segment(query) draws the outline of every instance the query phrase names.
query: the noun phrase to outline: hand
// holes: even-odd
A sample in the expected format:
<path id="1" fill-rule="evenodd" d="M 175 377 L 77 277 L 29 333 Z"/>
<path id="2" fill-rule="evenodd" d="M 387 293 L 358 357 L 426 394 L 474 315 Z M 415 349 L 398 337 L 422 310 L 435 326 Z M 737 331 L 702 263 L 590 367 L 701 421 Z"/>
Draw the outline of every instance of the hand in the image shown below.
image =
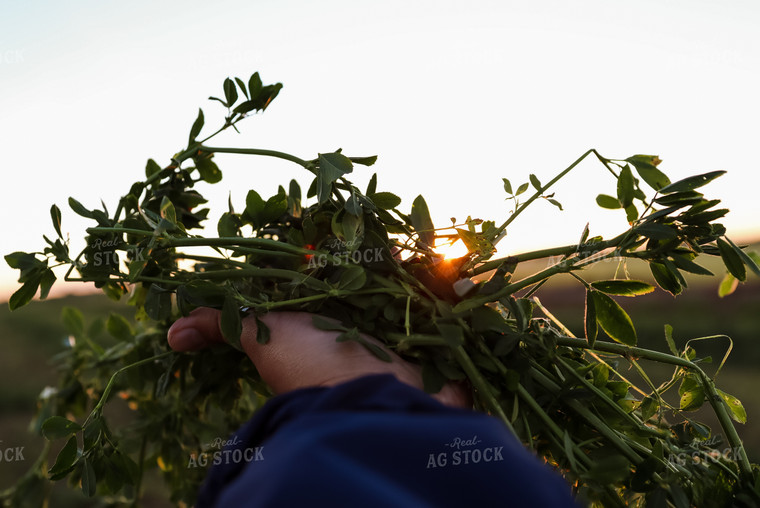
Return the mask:
<path id="1" fill-rule="evenodd" d="M 338 332 L 317 329 L 312 323 L 313 314 L 302 312 L 270 312 L 260 317 L 261 321 L 267 325 L 271 332 L 269 342 L 263 346 L 256 341 L 257 329 L 256 320 L 251 316 L 244 318 L 241 346 L 256 366 L 263 380 L 278 394 L 308 386 L 332 386 L 370 374 L 390 373 L 402 382 L 422 390 L 423 386 L 420 367 L 404 360 L 393 352 L 386 349 L 393 360 L 389 363 L 378 359 L 363 346 L 355 341 L 335 342 Z M 167 334 L 170 347 L 176 351 L 196 351 L 217 343 L 225 343 L 219 325 L 221 313 L 215 309 L 199 308 L 174 323 Z M 448 383 L 439 393 L 431 395 L 442 403 L 457 407 L 472 407 L 468 391 L 460 384 Z M 364 335 L 364 339 L 383 347 L 377 339 Z"/>

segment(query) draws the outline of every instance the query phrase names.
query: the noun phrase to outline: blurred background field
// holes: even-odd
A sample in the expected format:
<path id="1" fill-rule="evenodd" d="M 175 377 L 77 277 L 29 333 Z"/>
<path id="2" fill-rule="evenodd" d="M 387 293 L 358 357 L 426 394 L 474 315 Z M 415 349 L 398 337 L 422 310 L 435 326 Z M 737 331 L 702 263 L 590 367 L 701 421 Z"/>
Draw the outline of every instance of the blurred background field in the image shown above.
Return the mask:
<path id="1" fill-rule="evenodd" d="M 739 286 L 734 294 L 719 299 L 717 289 L 723 275 L 718 259 L 705 256 L 697 261 L 717 273 L 715 277 L 689 277 L 689 288 L 676 298 L 658 289 L 654 293 L 634 298 L 618 298 L 619 303 L 629 312 L 636 326 L 641 347 L 667 352 L 663 329 L 666 323 L 672 325 L 677 346 L 681 349 L 688 339 L 725 334 L 733 339 L 733 350 L 717 381 L 717 387 L 741 399 L 748 414 L 748 423 L 737 427 L 753 461 L 760 462 L 760 336 L 760 278 L 750 274 L 747 281 Z M 76 307 L 82 311 L 88 324 L 105 320 L 112 311 L 132 319 L 132 309 L 123 302 L 113 302 L 101 294 L 73 295 L 41 302 L 37 301 L 12 313 L 4 303 L 0 308 L 0 337 L 3 343 L 0 358 L 0 449 L 23 447 L 24 461 L 0 462 L 0 490 L 12 485 L 33 463 L 42 447 L 42 439 L 28 432 L 29 423 L 35 413 L 37 396 L 47 386 L 56 386 L 56 374 L 50 359 L 68 345 L 68 335 L 61 321 L 63 307 Z M 584 289 L 573 277 L 562 275 L 554 278 L 536 293 L 541 303 L 559 320 L 578 336 L 582 336 L 583 324 Z M 631 278 L 652 281 L 646 267 L 636 265 L 620 266 L 616 263 L 603 263 L 581 273 L 589 281 L 623 276 L 626 269 Z M 695 345 L 700 357 L 711 356 L 713 363 L 704 367 L 711 376 L 728 348 L 729 342 L 723 338 L 711 341 L 703 341 Z M 87 506 L 86 500 L 76 490 L 57 487 L 55 506 Z M 143 506 L 163 506 L 160 482 L 154 475 L 149 481 L 149 495 Z M 655 382 L 669 378 L 673 371 L 659 365 L 644 364 Z M 519 265 L 516 277 L 532 273 L 546 265 L 547 260 Z M 710 409 L 702 409 L 693 416 L 718 430 L 718 425 Z M 627 366 L 621 364 L 622 373 L 636 379 Z M 755 244 L 751 250 L 760 251 L 760 244 Z"/>

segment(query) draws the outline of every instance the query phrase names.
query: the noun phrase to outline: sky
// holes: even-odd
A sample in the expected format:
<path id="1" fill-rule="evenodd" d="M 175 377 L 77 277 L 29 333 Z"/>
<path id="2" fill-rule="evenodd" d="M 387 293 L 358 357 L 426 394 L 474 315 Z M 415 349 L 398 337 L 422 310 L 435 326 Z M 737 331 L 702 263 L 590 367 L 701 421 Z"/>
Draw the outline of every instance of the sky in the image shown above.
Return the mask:
<path id="1" fill-rule="evenodd" d="M 71 195 L 91 209 L 103 201 L 112 208 L 142 174 L 148 157 L 164 165 L 183 147 L 199 107 L 205 111 L 207 129 L 220 124 L 225 110 L 207 96 L 222 94 L 223 79 L 259 72 L 265 83 L 283 82 L 284 89 L 266 112 L 243 121 L 240 132 L 218 136 L 212 145 L 277 149 L 308 159 L 340 148 L 349 156 L 379 155 L 373 168 L 357 167 L 351 179 L 362 186 L 377 171 L 379 190 L 393 192 L 404 198 L 400 208 L 408 212 L 416 195 L 424 194 L 437 226 L 470 216 L 502 223 L 509 215 L 501 178 L 508 177 L 516 187 L 533 173 L 545 183 L 592 146 L 611 159 L 641 153 L 661 156 L 661 168 L 673 181 L 695 174 L 724 169 L 728 173 L 704 189 L 707 196 L 720 198 L 732 212 L 723 221 L 732 239 L 760 239 L 757 192 L 760 182 L 756 152 L 760 111 L 760 4 L 749 1 L 670 0 L 627 2 L 606 0 L 552 1 L 320 1 L 133 1 L 129 2 L 4 0 L 0 12 L 0 139 L 3 182 L 0 186 L 0 227 L 2 253 L 42 250 L 42 234 L 54 234 L 48 211 L 55 202 L 63 211 L 63 230 L 70 235 L 72 250 L 81 250 L 87 221 L 76 216 L 65 203 Z M 554 188 L 564 211 L 539 201 L 513 223 L 499 249 L 504 255 L 576 242 L 588 221 L 592 235 L 614 236 L 627 227 L 623 212 L 598 209 L 594 196 L 615 193 L 615 181 L 599 164 L 589 160 Z M 211 232 L 229 197 L 242 208 L 248 188 L 268 197 L 294 177 L 308 187 L 308 174 L 290 162 L 219 153 L 215 159 L 225 175 L 219 184 L 198 188 L 212 203 Z M 17 288 L 17 272 L 0 262 L 0 302 Z M 52 296 L 83 289 L 58 282 Z"/>

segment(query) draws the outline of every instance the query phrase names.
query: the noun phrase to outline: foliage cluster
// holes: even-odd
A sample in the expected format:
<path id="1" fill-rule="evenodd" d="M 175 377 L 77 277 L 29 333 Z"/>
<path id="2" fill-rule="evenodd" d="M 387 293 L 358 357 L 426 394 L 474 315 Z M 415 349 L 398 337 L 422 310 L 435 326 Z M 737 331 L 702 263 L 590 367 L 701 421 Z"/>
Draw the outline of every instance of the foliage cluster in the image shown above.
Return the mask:
<path id="1" fill-rule="evenodd" d="M 33 504 L 44 495 L 46 481 L 67 479 L 88 494 L 119 502 L 139 502 L 143 472 L 159 466 L 176 502 L 191 503 L 206 471 L 187 467 L 209 437 L 228 435 L 272 394 L 239 349 L 242 317 L 283 309 L 308 311 L 340 321 L 315 320 L 316 326 L 339 331 L 338 340 L 356 340 L 387 361 L 387 352 L 363 340 L 361 333 L 372 335 L 403 357 L 422 366 L 426 391 L 437 392 L 447 380 L 465 381 L 471 386 L 475 408 L 500 418 L 511 432 L 562 472 L 581 500 L 611 506 L 628 504 L 654 506 L 724 506 L 731 503 L 753 505 L 759 501 L 760 471 L 749 461 L 731 420 L 743 423 L 747 417 L 738 399 L 717 389 L 691 346 L 678 351 L 667 328 L 668 353 L 638 348 L 635 325 L 617 300 L 653 292 L 653 285 L 626 278 L 589 282 L 582 277 L 583 268 L 608 259 L 647 261 L 658 286 L 676 296 L 687 286 L 683 273 L 710 274 L 694 260 L 698 253 L 721 257 L 730 279 L 745 280 L 748 269 L 760 275 L 756 259 L 730 240 L 718 220 L 728 212 L 699 190 L 724 172 L 716 171 L 673 182 L 661 171 L 657 156 L 637 155 L 623 159 L 608 159 L 592 149 L 546 184 L 533 175 L 519 186 L 504 177 L 503 188 L 515 207 L 503 223 L 469 218 L 445 227 L 435 227 L 422 195 L 405 212 L 397 195 L 379 189 L 376 174 L 362 191 L 347 179 L 357 165 L 372 166 L 376 157 L 348 157 L 339 150 L 308 160 L 268 149 L 210 147 L 206 141 L 255 112 L 263 112 L 280 91 L 281 84 L 263 85 L 257 72 L 249 80 L 225 79 L 222 98 L 212 97 L 227 109 L 224 125 L 201 140 L 205 117 L 200 110 L 186 145 L 165 168 L 149 159 L 144 175 L 119 201 L 114 211 L 89 208 L 70 197 L 70 209 L 96 223 L 87 229 L 86 248 L 73 258 L 57 206 L 50 208 L 55 235 L 41 253 L 10 253 L 4 259 L 20 272 L 21 288 L 10 298 L 11 309 L 26 305 L 38 292 L 43 299 L 55 281 L 54 267 L 68 266 L 66 279 L 93 283 L 111 297 L 134 306 L 139 326 L 112 314 L 105 323 L 113 341 L 101 343 L 74 308 L 63 314 L 74 340 L 71 349 L 56 359 L 61 372 L 58 389 L 41 397 L 35 428 L 48 440 L 66 442 L 52 464 L 48 464 L 49 446 L 22 481 L 3 495 L 7 504 Z M 615 238 L 591 237 L 587 225 L 576 244 L 494 259 L 495 247 L 513 221 L 538 199 L 563 207 L 548 190 L 588 156 L 596 157 L 615 184 L 614 192 L 597 196 L 600 207 L 624 211 L 627 227 Z M 294 162 L 314 176 L 304 196 L 295 179 L 268 198 L 251 189 L 242 205 L 229 202 L 211 237 L 195 234 L 209 214 L 197 184 L 219 182 L 223 174 L 213 159 L 216 152 L 276 157 Z M 570 272 L 585 288 L 585 338 L 574 337 L 531 297 L 548 278 Z M 173 321 L 200 306 L 222 309 L 221 328 L 230 345 L 190 354 L 169 351 L 165 332 Z M 705 456 L 718 439 L 709 428 L 688 415 L 706 402 L 714 408 L 731 454 L 684 462 L 683 457 Z M 112 428 L 102 410 L 116 393 L 130 405 L 136 415 L 128 427 Z M 527 260 L 559 257 L 561 261 L 520 280 L 511 280 L 516 266 Z M 658 387 L 648 378 L 641 359 L 672 365 L 672 378 Z M 435 249 L 438 241 L 459 239 L 468 247 L 467 256 L 446 260 Z M 639 387 L 621 372 L 630 365 L 646 381 Z M 662 395 L 677 389 L 680 403 L 672 407 Z M 270 339 L 263 323 L 257 340 L 264 344 Z"/>

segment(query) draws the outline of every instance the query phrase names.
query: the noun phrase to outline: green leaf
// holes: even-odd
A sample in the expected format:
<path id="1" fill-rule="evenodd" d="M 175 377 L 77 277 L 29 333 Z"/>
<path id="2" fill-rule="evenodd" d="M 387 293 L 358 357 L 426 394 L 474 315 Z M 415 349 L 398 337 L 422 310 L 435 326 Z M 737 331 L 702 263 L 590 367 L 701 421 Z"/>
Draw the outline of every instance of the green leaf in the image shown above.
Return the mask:
<path id="1" fill-rule="evenodd" d="M 66 329 L 73 336 L 78 339 L 83 337 L 85 328 L 84 323 L 84 318 L 81 312 L 77 308 L 71 307 L 63 307 L 61 314 L 61 318 Z"/>
<path id="2" fill-rule="evenodd" d="M 264 201 L 256 191 L 252 189 L 248 191 L 246 198 L 246 206 L 245 213 L 252 219 L 254 228 L 259 230 L 263 225 L 263 215 L 266 204 Z"/>
<path id="3" fill-rule="evenodd" d="M 98 444 L 102 435 L 107 431 L 104 421 L 101 417 L 96 417 L 84 428 L 83 435 L 83 447 L 85 452 L 90 450 Z"/>
<path id="4" fill-rule="evenodd" d="M 53 204 L 50 209 L 50 213 L 54 228 L 59 238 L 64 239 L 61 231 L 61 212 L 57 205 Z"/>
<path id="5" fill-rule="evenodd" d="M 155 284 L 152 284 L 146 297 L 144 308 L 149 317 L 156 321 L 163 321 L 167 319 L 171 316 L 172 305 L 171 298 L 171 293 L 161 288 Z"/>
<path id="6" fill-rule="evenodd" d="M 730 273 L 727 272 L 719 285 L 718 294 L 720 298 L 727 296 L 731 294 L 735 291 L 738 286 L 739 281 Z"/>
<path id="7" fill-rule="evenodd" d="M 351 157 L 349 158 L 352 163 L 361 165 L 366 166 L 372 166 L 377 160 L 378 156 L 369 156 L 367 157 Z"/>
<path id="8" fill-rule="evenodd" d="M 350 245 L 356 245 L 360 244 L 364 229 L 364 219 L 363 215 L 358 216 L 348 213 L 334 214 L 332 219 L 340 218 L 340 223 L 335 222 L 334 229 L 336 236 Z"/>
<path id="9" fill-rule="evenodd" d="M 604 194 L 599 194 L 596 199 L 596 202 L 600 207 L 608 209 L 618 209 L 622 208 L 622 206 L 617 198 Z"/>
<path id="10" fill-rule="evenodd" d="M 241 78 L 235 77 L 235 81 L 243 94 L 246 98 L 249 98 L 248 92 L 245 83 Z"/>
<path id="11" fill-rule="evenodd" d="M 742 260 L 747 267 L 749 267 L 752 272 L 759 276 L 760 276 L 760 267 L 758 263 L 754 258 L 758 255 L 754 253 L 746 253 L 743 249 L 738 246 L 729 238 L 725 236 L 725 240 L 729 243 L 736 253 Z"/>
<path id="12" fill-rule="evenodd" d="M 50 441 L 71 436 L 83 429 L 80 425 L 61 416 L 52 416 L 43 422 L 41 429 L 43 436 Z"/>
<path id="13" fill-rule="evenodd" d="M 694 376 L 689 375 L 684 378 L 679 388 L 680 402 L 680 409 L 684 411 L 694 411 L 698 409 L 703 405 L 705 398 L 704 389 L 698 379 Z"/>
<path id="14" fill-rule="evenodd" d="M 541 184 L 539 180 L 534 174 L 530 174 L 529 177 L 529 181 L 538 192 L 542 192 L 542 188 Z"/>
<path id="15" fill-rule="evenodd" d="M 248 86 L 250 97 L 253 100 L 258 97 L 262 90 L 262 82 L 258 72 L 255 72 L 249 79 Z"/>
<path id="16" fill-rule="evenodd" d="M 83 217 L 88 218 L 94 218 L 94 213 L 84 207 L 81 203 L 72 197 L 69 197 L 68 201 L 69 205 L 74 212 Z"/>
<path id="17" fill-rule="evenodd" d="M 163 196 L 160 206 L 160 216 L 175 225 L 177 222 L 175 207 L 167 196 Z"/>
<path id="18" fill-rule="evenodd" d="M 264 345 L 268 343 L 271 336 L 271 332 L 268 326 L 256 316 L 255 320 L 257 328 L 256 340 L 258 344 Z"/>
<path id="19" fill-rule="evenodd" d="M 717 245 L 722 259 L 729 272 L 740 281 L 744 281 L 746 278 L 746 270 L 742 259 L 733 247 L 723 239 L 719 238 L 717 241 Z"/>
<path id="20" fill-rule="evenodd" d="M 489 331 L 494 331 L 501 334 L 512 333 L 512 328 L 499 311 L 490 307 L 484 306 L 472 309 L 471 314 L 471 324 L 473 331 L 479 333 Z"/>
<path id="21" fill-rule="evenodd" d="M 671 183 L 667 176 L 657 169 L 656 165 L 661 161 L 657 156 L 643 155 L 635 155 L 625 160 L 634 166 L 639 175 L 649 186 L 658 191 Z"/>
<path id="22" fill-rule="evenodd" d="M 17 251 L 4 256 L 6 263 L 12 268 L 21 270 L 23 272 L 34 268 L 40 265 L 40 262 L 33 254 Z"/>
<path id="23" fill-rule="evenodd" d="M 720 390 L 716 389 L 717 392 L 726 404 L 730 412 L 732 419 L 739 423 L 745 424 L 747 420 L 747 414 L 740 400 L 734 396 Z"/>
<path id="24" fill-rule="evenodd" d="M 376 357 L 382 361 L 389 363 L 392 363 L 392 359 L 388 352 L 382 347 L 372 342 L 364 340 L 360 340 L 359 342 Z"/>
<path id="25" fill-rule="evenodd" d="M 618 175 L 617 192 L 617 196 L 620 203 L 623 208 L 627 208 L 632 204 L 634 195 L 634 179 L 629 165 L 625 165 L 621 170 L 619 177 Z"/>
<path id="26" fill-rule="evenodd" d="M 726 173 L 726 171 L 720 170 L 693 176 L 691 176 L 670 184 L 660 189 L 661 194 L 667 194 L 694 190 L 705 185 Z"/>
<path id="27" fill-rule="evenodd" d="M 341 290 L 353 291 L 361 289 L 365 284 L 367 280 L 367 277 L 365 269 L 356 265 L 349 265 L 341 275 L 338 285 Z"/>
<path id="28" fill-rule="evenodd" d="M 200 155 L 202 156 L 193 157 L 193 160 L 202 180 L 212 184 L 221 181 L 222 177 L 222 173 L 216 164 L 212 161 L 210 156 Z"/>
<path id="29" fill-rule="evenodd" d="M 371 177 L 369 182 L 365 193 L 370 199 L 372 195 L 376 193 L 377 185 L 377 174 L 373 173 L 372 177 Z M 378 206 L 381 206 L 376 203 L 374 203 Z"/>
<path id="30" fill-rule="evenodd" d="M 344 204 L 344 208 L 346 212 L 357 217 L 361 215 L 363 212 L 361 205 L 353 189 L 352 190 L 351 194 Z"/>
<path id="31" fill-rule="evenodd" d="M 222 309 L 220 323 L 220 327 L 222 334 L 226 341 L 238 349 L 242 349 L 240 344 L 240 340 L 242 332 L 242 320 L 240 314 L 240 307 L 236 299 L 231 295 L 226 296 Z"/>
<path id="32" fill-rule="evenodd" d="M 106 322 L 106 327 L 109 333 L 116 339 L 127 342 L 133 340 L 135 333 L 130 323 L 122 316 L 111 312 Z"/>
<path id="33" fill-rule="evenodd" d="M 550 198 L 546 198 L 548 202 L 549 202 L 553 205 L 559 208 L 560 211 L 564 210 L 563 209 L 562 205 L 557 200 Z"/>
<path id="34" fill-rule="evenodd" d="M 261 216 L 262 226 L 274 222 L 280 218 L 283 214 L 287 212 L 288 203 L 287 202 L 287 196 L 282 188 L 281 192 L 269 198 L 265 204 Z"/>
<path id="35" fill-rule="evenodd" d="M 714 275 L 711 271 L 692 261 L 685 256 L 677 254 L 673 254 L 671 258 L 674 265 L 681 270 L 696 274 L 701 275 L 713 276 Z"/>
<path id="36" fill-rule="evenodd" d="M 238 95 L 236 87 L 234 82 L 230 78 L 226 78 L 223 85 L 226 102 L 226 106 L 230 107 L 237 101 Z"/>
<path id="37" fill-rule="evenodd" d="M 591 286 L 595 289 L 607 294 L 611 294 L 630 297 L 646 294 L 654 291 L 654 287 L 647 283 L 636 280 L 605 280 L 603 281 L 596 281 L 591 283 Z"/>
<path id="38" fill-rule="evenodd" d="M 375 205 L 379 208 L 384 210 L 388 210 L 396 208 L 402 202 L 401 198 L 392 193 L 388 192 L 380 192 L 367 195 Z"/>
<path id="39" fill-rule="evenodd" d="M 199 108 L 198 115 L 192 126 L 189 136 L 188 147 L 194 144 L 197 137 L 200 133 L 203 127 L 204 123 L 204 117 L 202 109 Z M 147 167 L 146 170 L 147 173 Z"/>
<path id="40" fill-rule="evenodd" d="M 72 469 L 78 457 L 77 442 L 76 437 L 72 436 L 60 451 L 52 468 L 47 472 L 51 476 L 56 476 L 67 472 Z"/>
<path id="41" fill-rule="evenodd" d="M 97 481 L 95 471 L 91 462 L 85 456 L 83 459 L 83 466 L 81 482 L 81 488 L 84 495 L 88 497 L 93 497 L 96 491 Z"/>
<path id="42" fill-rule="evenodd" d="M 503 182 L 504 189 L 506 193 L 512 195 L 514 194 L 512 188 L 510 181 L 506 178 L 502 178 Z"/>
<path id="43" fill-rule="evenodd" d="M 217 227 L 217 231 L 220 237 L 232 237 L 239 236 L 240 228 L 242 226 L 242 222 L 237 214 L 228 212 L 224 212 L 220 218 Z"/>
<path id="44" fill-rule="evenodd" d="M 700 204 L 700 209 L 706 209 L 720 202 L 718 199 L 716 203 L 709 205 L 705 204 L 708 203 L 704 198 L 702 194 L 695 191 L 685 191 L 662 196 L 654 200 L 655 203 L 667 206 L 678 204 Z"/>
<path id="45" fill-rule="evenodd" d="M 655 240 L 676 238 L 678 234 L 677 230 L 673 227 L 668 226 L 658 223 L 651 222 L 653 223 L 645 223 L 635 228 L 634 231 L 638 234 Z"/>
<path id="46" fill-rule="evenodd" d="M 51 269 L 46 269 L 43 273 L 40 280 L 40 299 L 42 300 L 46 299 L 48 295 L 51 288 L 57 279 L 54 273 Z"/>
<path id="47" fill-rule="evenodd" d="M 635 346 L 637 341 L 636 332 L 633 324 L 627 313 L 610 297 L 605 294 L 598 291 L 593 291 L 591 295 L 594 301 L 594 308 L 596 312 L 597 321 L 604 331 L 615 341 L 631 346 Z"/>
<path id="48" fill-rule="evenodd" d="M 515 196 L 518 196 L 524 193 L 529 187 L 529 183 L 526 182 L 526 183 L 520 185 L 517 190 L 515 194 Z"/>
<path id="49" fill-rule="evenodd" d="M 150 178 L 153 174 L 158 172 L 161 171 L 161 167 L 152 159 L 148 159 L 145 169 L 145 174 L 146 178 Z"/>
<path id="50" fill-rule="evenodd" d="M 324 203 L 330 198 L 333 183 L 345 174 L 352 172 L 353 168 L 352 162 L 345 156 L 339 153 L 331 153 L 319 154 L 318 160 L 319 168 L 317 178 L 317 196 L 320 204 Z"/>
<path id="51" fill-rule="evenodd" d="M 673 327 L 669 324 L 665 324 L 664 329 L 666 341 L 670 351 L 674 356 L 679 356 L 679 353 L 672 335 Z"/>
<path id="52" fill-rule="evenodd" d="M 626 207 L 625 208 L 626 215 L 626 219 L 629 223 L 633 223 L 637 220 L 639 215 L 637 207 L 633 204 L 631 204 Z"/>
<path id="53" fill-rule="evenodd" d="M 410 217 L 411 222 L 421 241 L 430 247 L 434 247 L 434 240 L 435 236 L 434 227 L 429 211 L 428 207 L 422 195 L 418 195 L 413 202 Z"/>
<path id="54" fill-rule="evenodd" d="M 593 348 L 598 334 L 598 326 L 597 317 L 594 304 L 594 299 L 592 295 L 593 291 L 587 289 L 586 292 L 584 319 L 584 328 L 585 334 L 589 347 Z"/>
<path id="55" fill-rule="evenodd" d="M 233 109 L 233 113 L 240 114 L 244 114 L 249 112 L 257 108 L 257 102 L 252 100 L 248 100 L 242 102 L 237 106 Z"/>
<path id="56" fill-rule="evenodd" d="M 441 336 L 451 348 L 460 347 L 464 342 L 465 339 L 462 327 L 458 325 L 443 323 L 436 323 L 436 324 Z"/>
<path id="57" fill-rule="evenodd" d="M 339 331 L 344 332 L 350 330 L 338 321 L 331 319 L 326 318 L 322 316 L 316 315 L 312 315 L 312 323 L 314 327 L 320 330 L 331 331 Z"/>
<path id="58" fill-rule="evenodd" d="M 9 309 L 12 311 L 24 306 L 28 304 L 34 297 L 37 292 L 42 276 L 38 275 L 29 279 L 16 291 L 12 294 L 9 300 Z"/>
<path id="59" fill-rule="evenodd" d="M 639 407 L 641 414 L 641 419 L 645 422 L 651 418 L 659 409 L 659 404 L 655 398 L 647 396 L 642 401 Z"/>
<path id="60" fill-rule="evenodd" d="M 668 267 L 661 263 L 657 262 L 650 262 L 649 265 L 653 276 L 659 287 L 675 296 L 681 293 L 683 288 L 678 278 Z"/>

